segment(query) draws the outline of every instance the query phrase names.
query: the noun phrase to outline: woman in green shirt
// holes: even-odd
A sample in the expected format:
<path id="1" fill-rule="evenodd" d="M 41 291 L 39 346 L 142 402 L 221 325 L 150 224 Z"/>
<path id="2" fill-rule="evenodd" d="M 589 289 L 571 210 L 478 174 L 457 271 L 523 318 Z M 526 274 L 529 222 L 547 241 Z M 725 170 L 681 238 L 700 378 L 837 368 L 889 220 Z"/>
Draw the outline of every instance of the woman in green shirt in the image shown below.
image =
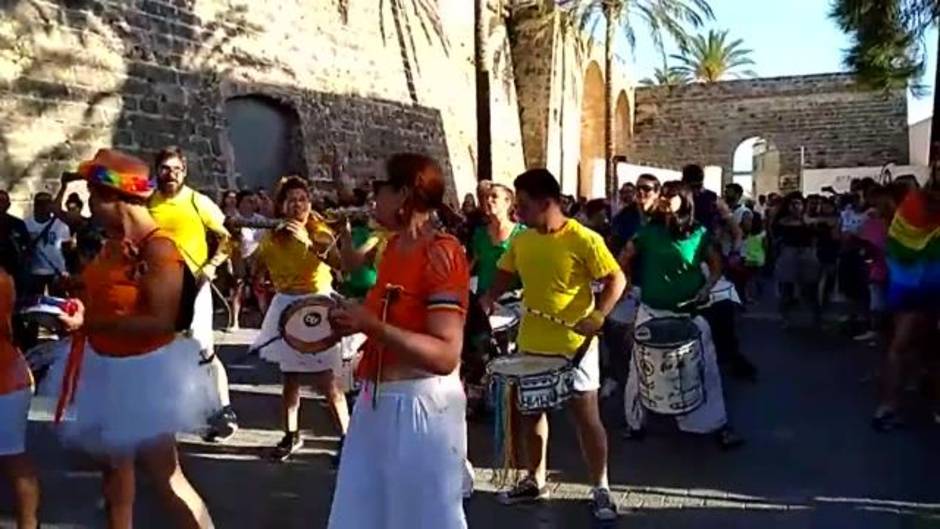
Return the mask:
<path id="1" fill-rule="evenodd" d="M 497 263 L 502 255 L 506 252 L 513 238 L 524 229 L 522 225 L 514 221 L 511 216 L 511 210 L 514 200 L 514 194 L 512 190 L 501 184 L 494 184 L 488 187 L 482 196 L 482 208 L 487 220 L 486 224 L 476 228 L 470 240 L 469 254 L 472 260 L 472 272 L 477 278 L 477 285 L 476 292 L 485 292 L 491 287 L 497 271 Z"/>
<path id="2" fill-rule="evenodd" d="M 683 431 L 695 433 L 714 433 L 721 448 L 730 448 L 740 445 L 742 441 L 729 427 L 723 396 L 722 384 L 710 328 L 704 317 L 691 313 L 698 306 L 708 300 L 712 288 L 721 277 L 721 258 L 706 229 L 695 221 L 694 200 L 690 188 L 678 182 L 668 182 L 663 185 L 660 200 L 649 221 L 626 246 L 619 261 L 629 280 L 634 265 L 638 265 L 641 306 L 638 311 L 636 321 L 637 327 L 652 319 L 686 315 L 691 317 L 699 330 L 704 364 L 703 381 L 705 389 L 705 402 L 688 414 L 677 416 L 678 427 Z M 625 407 L 629 437 L 638 437 L 643 430 L 646 411 L 641 402 L 637 364 L 635 359 L 630 364 L 630 372 L 625 392 Z M 703 274 L 703 264 L 707 265 L 708 275 Z"/>

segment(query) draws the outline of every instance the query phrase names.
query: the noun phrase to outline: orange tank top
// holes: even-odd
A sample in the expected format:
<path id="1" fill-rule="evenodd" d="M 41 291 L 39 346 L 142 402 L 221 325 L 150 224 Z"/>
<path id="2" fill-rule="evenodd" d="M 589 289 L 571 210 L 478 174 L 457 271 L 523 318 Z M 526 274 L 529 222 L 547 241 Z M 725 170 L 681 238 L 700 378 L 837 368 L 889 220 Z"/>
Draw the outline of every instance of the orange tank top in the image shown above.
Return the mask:
<path id="1" fill-rule="evenodd" d="M 389 241 L 378 268 L 376 284 L 369 292 L 364 302 L 365 308 L 392 325 L 413 332 L 426 333 L 428 316 L 434 310 L 452 310 L 465 313 L 469 294 L 469 266 L 463 247 L 457 239 L 449 235 L 437 234 L 404 250 L 399 246 L 397 234 Z M 395 350 L 382 349 L 382 345 L 371 339 L 365 344 L 364 353 L 357 372 L 357 378 L 374 381 L 380 370 L 380 363 L 385 366 L 398 364 L 399 360 Z"/>
<path id="2" fill-rule="evenodd" d="M 15 300 L 15 291 L 13 279 L 0 268 L 0 396 L 32 387 L 31 373 L 23 356 L 13 343 L 12 336 L 12 316 Z"/>
<path id="3" fill-rule="evenodd" d="M 85 306 L 86 318 L 114 319 L 139 314 L 144 302 L 140 286 L 141 276 L 147 273 L 147 266 L 140 254 L 140 249 L 150 241 L 160 238 L 170 239 L 164 232 L 156 231 L 135 245 L 126 242 L 111 240 L 107 241 L 99 254 L 83 271 L 84 294 L 82 300 Z M 93 332 L 88 334 L 88 340 L 96 352 L 105 356 L 125 357 L 142 355 L 171 343 L 175 337 L 174 333 L 147 335 L 133 335 L 117 332 Z M 174 258 L 158 265 L 184 265 L 183 257 L 176 251 Z"/>

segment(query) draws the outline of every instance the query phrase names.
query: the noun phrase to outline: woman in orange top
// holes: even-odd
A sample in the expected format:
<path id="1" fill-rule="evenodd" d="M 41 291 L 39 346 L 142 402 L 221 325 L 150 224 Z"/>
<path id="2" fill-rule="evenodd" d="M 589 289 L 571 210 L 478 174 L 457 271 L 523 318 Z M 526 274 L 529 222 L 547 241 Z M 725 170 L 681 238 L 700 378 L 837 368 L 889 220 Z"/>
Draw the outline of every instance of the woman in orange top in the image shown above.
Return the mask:
<path id="1" fill-rule="evenodd" d="M 14 282 L 8 272 L 14 269 L 13 252 L 1 251 L 0 256 L 0 467 L 11 483 L 15 496 L 17 519 L 17 529 L 38 529 L 37 515 L 39 500 L 39 487 L 36 473 L 30 460 L 25 453 L 25 440 L 28 410 L 32 394 L 32 380 L 30 371 L 25 360 L 13 343 L 11 319 L 15 298 Z"/>
<path id="2" fill-rule="evenodd" d="M 149 475 L 167 509 L 175 516 L 178 527 L 190 529 L 214 527 L 206 507 L 181 471 L 174 436 L 179 431 L 192 431 L 204 424 L 213 407 L 204 372 L 198 365 L 198 343 L 177 333 L 189 327 L 195 286 L 173 241 L 160 231 L 145 204 L 153 189 L 146 163 L 115 151 L 101 150 L 91 162 L 84 162 L 78 170 L 89 182 L 92 213 L 108 237 L 100 254 L 83 270 L 84 295 L 75 314 L 60 317 L 65 327 L 73 332 L 71 349 L 64 369 L 56 364 L 50 374 L 51 383 L 62 382 L 57 420 L 65 410 L 67 419 L 60 425 L 64 439 L 98 458 L 102 462 L 109 529 L 131 529 L 133 515 L 135 460 Z"/>
<path id="3" fill-rule="evenodd" d="M 365 391 L 356 404 L 346 439 L 328 528 L 333 529 L 464 529 L 466 525 L 462 504 L 466 449 L 465 399 L 458 372 L 469 289 L 469 266 L 460 241 L 436 229 L 431 214 L 442 205 L 444 182 L 439 164 L 422 155 L 404 154 L 391 157 L 386 166 L 388 180 L 377 186 L 376 219 L 397 234 L 390 238 L 379 265 L 377 281 L 362 306 L 345 302 L 330 315 L 333 327 L 344 335 L 363 331 L 368 337 L 358 375 L 366 381 Z"/>

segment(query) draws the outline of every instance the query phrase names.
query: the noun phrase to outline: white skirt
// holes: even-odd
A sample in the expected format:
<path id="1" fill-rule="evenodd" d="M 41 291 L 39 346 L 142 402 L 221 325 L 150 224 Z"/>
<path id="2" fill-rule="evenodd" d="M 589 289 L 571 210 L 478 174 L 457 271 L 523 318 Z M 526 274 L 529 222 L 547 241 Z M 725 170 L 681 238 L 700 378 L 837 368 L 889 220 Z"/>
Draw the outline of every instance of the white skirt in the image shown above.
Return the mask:
<path id="1" fill-rule="evenodd" d="M 376 409 L 369 395 L 357 400 L 345 441 L 328 525 L 328 529 L 463 529 L 467 527 L 463 509 L 466 475 L 466 401 L 461 383 L 457 375 L 381 383 Z"/>
<path id="2" fill-rule="evenodd" d="M 329 349 L 316 354 L 308 354 L 302 353 L 291 347 L 282 337 L 280 327 L 281 314 L 293 301 L 314 296 L 314 294 L 295 295 L 278 293 L 273 297 L 259 332 L 251 348 L 258 351 L 261 358 L 272 363 L 278 364 L 281 371 L 287 373 L 316 373 L 328 371 L 339 373 L 343 365 L 343 360 L 353 358 L 361 347 L 365 340 L 365 336 L 360 334 L 346 337 Z"/>
<path id="3" fill-rule="evenodd" d="M 32 388 L 28 388 L 2 395 L 0 395 L 0 456 L 18 455 L 25 452 L 25 442 L 28 413 L 32 394 Z"/>
<path id="4" fill-rule="evenodd" d="M 73 401 L 68 407 L 59 428 L 64 442 L 93 454 L 110 455 L 131 455 L 141 446 L 165 436 L 183 432 L 197 432 L 204 428 L 206 420 L 217 407 L 213 384 L 206 369 L 199 364 L 200 344 L 193 339 L 180 337 L 166 346 L 142 355 L 124 358 L 101 356 L 87 343 Z M 66 362 L 65 358 L 55 363 L 41 387 L 43 394 L 57 398 L 61 388 Z"/>

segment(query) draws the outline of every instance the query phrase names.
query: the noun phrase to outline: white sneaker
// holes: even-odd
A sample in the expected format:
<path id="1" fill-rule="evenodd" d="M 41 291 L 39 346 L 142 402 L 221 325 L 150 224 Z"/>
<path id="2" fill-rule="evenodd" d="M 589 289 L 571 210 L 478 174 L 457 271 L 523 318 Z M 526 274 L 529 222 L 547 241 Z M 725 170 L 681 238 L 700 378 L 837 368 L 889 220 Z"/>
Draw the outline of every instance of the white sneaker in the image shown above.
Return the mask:
<path id="1" fill-rule="evenodd" d="M 872 341 L 878 338 L 878 334 L 874 331 L 870 330 L 862 334 L 853 337 L 853 340 L 859 342 L 865 342 Z"/>
<path id="2" fill-rule="evenodd" d="M 474 486 L 475 472 L 473 467 L 469 460 L 465 460 L 465 470 L 463 478 L 463 497 L 468 500 L 472 495 L 474 491 Z"/>

